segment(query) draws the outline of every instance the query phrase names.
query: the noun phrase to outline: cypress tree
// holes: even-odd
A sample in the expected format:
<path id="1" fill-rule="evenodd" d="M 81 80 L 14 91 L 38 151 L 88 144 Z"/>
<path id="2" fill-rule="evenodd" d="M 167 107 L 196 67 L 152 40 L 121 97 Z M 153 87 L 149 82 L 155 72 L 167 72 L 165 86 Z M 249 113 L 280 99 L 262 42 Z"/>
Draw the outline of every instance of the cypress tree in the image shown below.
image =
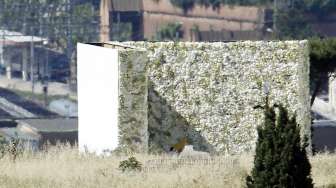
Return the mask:
<path id="1" fill-rule="evenodd" d="M 276 106 L 270 107 L 267 103 L 264 109 L 264 125 L 257 128 L 258 136 L 256 148 L 256 152 L 254 162 L 254 167 L 251 175 L 246 178 L 247 187 L 252 188 L 277 187 L 306 188 L 314 187 L 313 186 L 311 175 L 311 168 L 305 148 L 307 147 L 306 141 L 305 139 L 301 145 L 300 129 L 296 122 L 295 115 L 290 119 L 286 109 L 282 105 L 276 107 L 279 109 L 277 117 L 275 111 Z"/>

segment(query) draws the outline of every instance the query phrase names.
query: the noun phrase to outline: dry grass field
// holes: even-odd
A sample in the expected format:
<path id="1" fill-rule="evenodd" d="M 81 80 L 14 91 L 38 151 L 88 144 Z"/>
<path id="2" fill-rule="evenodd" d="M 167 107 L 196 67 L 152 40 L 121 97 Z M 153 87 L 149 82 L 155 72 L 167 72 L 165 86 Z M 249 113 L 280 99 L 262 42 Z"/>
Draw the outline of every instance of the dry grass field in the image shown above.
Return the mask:
<path id="1" fill-rule="evenodd" d="M 210 159 L 179 159 L 175 157 L 159 155 L 134 155 L 143 165 L 143 170 L 140 172 L 123 172 L 118 169 L 120 161 L 127 159 L 129 156 L 122 156 L 114 155 L 107 157 L 99 157 L 87 154 L 79 154 L 77 150 L 69 147 L 54 147 L 47 151 L 36 153 L 25 152 L 21 155 L 13 162 L 10 156 L 6 156 L 0 160 L 0 188 L 92 188 L 96 187 L 107 188 L 123 187 L 128 188 L 154 188 L 161 187 L 172 188 L 183 187 L 187 188 L 222 187 L 244 187 L 245 177 L 252 167 L 253 159 L 252 155 L 230 156 L 217 156 Z M 325 185 L 336 184 L 336 155 L 328 154 L 318 154 L 310 159 L 313 167 L 312 171 L 314 182 L 316 187 L 322 187 Z"/>

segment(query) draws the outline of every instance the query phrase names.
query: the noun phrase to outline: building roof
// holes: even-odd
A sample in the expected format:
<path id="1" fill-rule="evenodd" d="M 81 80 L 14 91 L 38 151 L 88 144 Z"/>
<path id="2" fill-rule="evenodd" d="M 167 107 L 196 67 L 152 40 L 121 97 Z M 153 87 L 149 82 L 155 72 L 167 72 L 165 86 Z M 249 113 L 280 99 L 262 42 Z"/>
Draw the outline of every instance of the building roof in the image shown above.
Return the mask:
<path id="1" fill-rule="evenodd" d="M 59 118 L 57 119 L 39 119 L 21 120 L 19 123 L 19 124 L 24 125 L 31 127 L 37 131 L 38 132 L 69 132 L 78 131 L 78 119 L 76 118 Z"/>
<path id="2" fill-rule="evenodd" d="M 38 140 L 40 137 L 40 135 L 29 128 L 25 127 L 24 127 L 18 126 L 20 127 L 8 128 L 0 128 L 0 135 L 5 137 L 6 139 L 17 138 L 25 140 Z"/>
<path id="3" fill-rule="evenodd" d="M 23 43 L 30 43 L 32 40 L 35 44 L 36 43 L 47 41 L 47 40 L 48 39 L 35 36 L 31 36 L 25 35 L 19 32 L 4 30 L 0 30 L 0 45 L 1 43 L 4 45 L 11 45 Z"/>

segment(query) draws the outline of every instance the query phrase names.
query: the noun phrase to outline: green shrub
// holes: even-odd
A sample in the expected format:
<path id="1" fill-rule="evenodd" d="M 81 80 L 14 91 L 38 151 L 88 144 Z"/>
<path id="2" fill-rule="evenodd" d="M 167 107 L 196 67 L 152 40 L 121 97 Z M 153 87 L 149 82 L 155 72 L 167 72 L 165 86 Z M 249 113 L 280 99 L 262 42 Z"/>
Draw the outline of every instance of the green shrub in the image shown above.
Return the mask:
<path id="1" fill-rule="evenodd" d="M 123 171 L 123 172 L 128 171 L 140 171 L 142 170 L 142 166 L 141 162 L 139 162 L 135 157 L 131 157 L 128 159 L 120 162 L 119 167 L 119 169 Z"/>
<path id="2" fill-rule="evenodd" d="M 2 158 L 5 154 L 7 150 L 8 147 L 7 146 L 8 144 L 5 138 L 1 135 L 0 136 L 0 158 Z"/>
<path id="3" fill-rule="evenodd" d="M 183 38 L 183 34 L 182 23 L 177 22 L 175 23 L 169 23 L 166 25 L 165 25 L 158 30 L 156 34 L 157 36 L 157 40 L 162 41 L 177 41 L 182 38 Z"/>
<path id="4" fill-rule="evenodd" d="M 20 148 L 19 143 L 20 145 L 20 142 L 18 138 L 11 138 L 11 140 L 8 144 L 7 146 L 8 148 L 8 152 L 12 160 L 15 162 L 15 159 L 16 161 L 18 155 L 23 153 L 23 148 Z"/>
<path id="5" fill-rule="evenodd" d="M 20 142 L 21 141 L 17 138 L 17 134 L 16 137 L 12 137 L 10 140 L 6 140 L 1 134 L 0 136 L 0 158 L 2 158 L 6 155 L 8 155 L 15 163 L 15 161 L 19 155 L 21 155 L 23 152 L 24 148 Z"/>
<path id="6" fill-rule="evenodd" d="M 254 167 L 251 175 L 246 178 L 247 187 L 254 188 L 275 187 L 308 188 L 313 187 L 311 175 L 311 166 L 307 157 L 306 148 L 307 147 L 306 140 L 301 145 L 300 129 L 296 122 L 295 116 L 291 118 L 289 118 L 287 110 L 282 106 L 278 106 L 278 116 L 276 116 L 275 110 L 275 106 L 269 108 L 268 101 L 264 108 L 265 112 L 264 113 L 265 118 L 263 126 L 258 127 L 258 138 L 256 148 L 256 153 L 254 161 Z"/>
<path id="7" fill-rule="evenodd" d="M 183 9 L 184 13 L 186 13 L 193 8 L 195 4 L 195 0 L 170 0 L 170 1 L 173 5 L 182 9 Z"/>

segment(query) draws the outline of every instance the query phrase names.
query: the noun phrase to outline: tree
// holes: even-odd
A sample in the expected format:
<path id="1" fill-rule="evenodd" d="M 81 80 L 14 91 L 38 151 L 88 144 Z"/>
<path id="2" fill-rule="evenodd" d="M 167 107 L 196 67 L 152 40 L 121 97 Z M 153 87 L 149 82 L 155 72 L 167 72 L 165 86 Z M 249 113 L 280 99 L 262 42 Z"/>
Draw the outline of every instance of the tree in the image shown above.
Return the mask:
<path id="1" fill-rule="evenodd" d="M 192 9 L 194 6 L 196 1 L 194 0 L 170 0 L 170 1 L 174 6 L 179 7 L 186 13 L 187 11 Z"/>
<path id="2" fill-rule="evenodd" d="M 306 151 L 307 144 L 305 140 L 301 145 L 300 129 L 296 122 L 295 115 L 290 119 L 286 109 L 282 105 L 278 106 L 278 114 L 276 117 L 275 106 L 271 107 L 266 103 L 264 114 L 265 117 L 263 126 L 258 127 L 258 138 L 256 148 L 256 153 L 254 161 L 254 167 L 252 171 L 252 175 L 246 178 L 246 183 L 249 188 L 279 187 L 306 188 L 313 187 L 311 175 L 311 166 L 308 159 Z"/>
<path id="3" fill-rule="evenodd" d="M 310 23 L 307 16 L 306 6 L 303 4 L 295 1 L 295 2 L 286 6 L 281 6 L 281 8 L 277 7 L 272 8 L 277 9 L 275 15 L 276 19 L 275 17 L 276 22 L 273 24 L 276 24 L 276 34 L 275 38 L 283 40 L 284 39 L 293 39 L 300 40 L 308 38 L 314 35 L 311 28 Z"/>
<path id="4" fill-rule="evenodd" d="M 168 23 L 168 24 L 164 26 L 158 31 L 156 35 L 157 35 L 157 39 L 160 41 L 165 40 L 171 40 L 176 41 L 183 37 L 182 24 L 180 23 Z"/>
<path id="5" fill-rule="evenodd" d="M 323 80 L 328 79 L 332 76 L 336 69 L 336 40 L 335 38 L 323 39 L 314 38 L 309 41 L 310 47 L 310 85 L 312 98 L 311 99 L 311 105 L 313 105 L 315 99 L 319 91 L 321 90 L 322 86 Z"/>

